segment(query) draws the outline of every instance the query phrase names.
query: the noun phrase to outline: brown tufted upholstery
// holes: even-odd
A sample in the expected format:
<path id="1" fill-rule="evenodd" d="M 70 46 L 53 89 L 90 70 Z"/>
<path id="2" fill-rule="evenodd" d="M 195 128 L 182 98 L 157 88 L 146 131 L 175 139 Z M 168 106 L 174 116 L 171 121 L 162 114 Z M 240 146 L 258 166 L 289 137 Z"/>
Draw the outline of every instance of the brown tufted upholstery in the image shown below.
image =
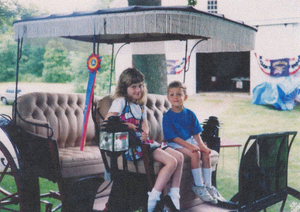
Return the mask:
<path id="1" fill-rule="evenodd" d="M 148 94 L 147 96 L 146 109 L 148 122 L 150 130 L 150 138 L 159 142 L 162 142 L 163 140 L 162 121 L 163 115 L 171 106 L 170 102 L 167 100 L 166 96 L 153 94 Z M 193 181 L 193 177 L 191 172 L 190 163 L 190 158 L 185 156 L 185 161 L 180 191 L 181 199 L 181 209 L 186 209 L 199 204 L 204 203 L 200 199 L 196 197 L 192 191 Z M 98 115 L 97 122 L 100 123 L 104 120 L 100 117 L 105 117 L 109 109 L 112 102 L 111 96 L 106 96 L 97 103 L 97 107 Z M 211 155 L 211 161 L 212 169 L 215 170 L 218 162 L 219 154 L 214 150 Z M 138 163 L 139 172 L 145 173 L 144 165 L 142 159 Z M 156 161 L 154 164 L 154 169 L 156 174 L 158 173 L 162 165 Z M 128 170 L 134 171 L 136 170 L 133 162 L 129 161 L 128 164 Z M 119 167 L 122 167 L 122 160 L 119 156 Z"/>
<path id="2" fill-rule="evenodd" d="M 46 137 L 48 136 L 49 132 L 45 127 L 41 127 L 24 122 L 22 119 L 45 126 L 50 126 L 53 130 L 53 138 L 57 140 L 57 142 L 59 153 L 59 161 L 62 178 L 87 176 L 104 172 L 104 166 L 100 155 L 100 151 L 98 147 L 95 132 L 95 124 L 90 114 L 89 119 L 86 140 L 86 144 L 84 151 L 80 151 L 80 147 L 84 114 L 85 96 L 84 94 L 68 94 L 48 93 L 36 92 L 23 95 L 18 98 L 17 110 L 18 112 L 17 125 L 30 132 Z M 96 102 L 99 98 L 95 98 Z"/>

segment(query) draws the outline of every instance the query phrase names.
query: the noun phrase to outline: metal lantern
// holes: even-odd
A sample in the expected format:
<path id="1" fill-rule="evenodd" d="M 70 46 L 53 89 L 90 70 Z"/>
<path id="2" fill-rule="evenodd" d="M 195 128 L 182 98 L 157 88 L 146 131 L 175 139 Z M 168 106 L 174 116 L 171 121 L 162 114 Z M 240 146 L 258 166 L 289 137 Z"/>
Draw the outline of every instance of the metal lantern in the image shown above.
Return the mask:
<path id="1" fill-rule="evenodd" d="M 119 116 L 112 116 L 108 118 L 109 119 L 102 124 L 101 125 L 99 146 L 101 150 L 103 150 L 113 152 L 117 152 L 124 151 L 128 150 L 129 146 L 129 136 L 127 127 L 124 123 L 120 118 Z"/>

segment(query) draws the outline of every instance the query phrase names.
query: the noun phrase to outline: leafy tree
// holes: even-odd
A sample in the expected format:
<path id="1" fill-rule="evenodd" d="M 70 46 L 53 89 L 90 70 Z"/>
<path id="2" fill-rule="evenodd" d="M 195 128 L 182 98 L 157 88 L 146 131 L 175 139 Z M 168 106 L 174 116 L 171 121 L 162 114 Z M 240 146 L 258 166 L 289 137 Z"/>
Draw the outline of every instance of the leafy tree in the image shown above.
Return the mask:
<path id="1" fill-rule="evenodd" d="M 197 0 L 188 0 L 188 6 L 193 6 L 197 5 Z"/>
<path id="2" fill-rule="evenodd" d="M 32 5 L 27 8 L 26 8 L 22 6 L 15 0 L 1 0 L 0 3 L 0 27 L 3 27 L 3 25 L 10 26 L 11 26 L 13 25 L 13 21 L 26 18 L 30 16 L 36 15 L 38 14 L 38 10 Z"/>
<path id="3" fill-rule="evenodd" d="M 148 6 L 161 6 L 161 0 L 128 0 L 128 4 L 129 6 L 133 5 Z"/>
<path id="4" fill-rule="evenodd" d="M 5 25 L 3 24 L 8 24 L 12 17 L 13 18 L 15 15 L 14 10 L 11 9 L 15 6 L 14 2 L 6 0 L 1 0 L 0 3 L 0 26 Z"/>
<path id="5" fill-rule="evenodd" d="M 42 77 L 43 71 L 43 66 L 44 68 L 43 61 L 45 50 L 45 48 L 33 45 L 26 45 L 26 43 L 23 47 L 21 60 L 20 63 L 20 72 L 22 75 L 25 74 L 29 74 L 35 77 Z"/>
<path id="6" fill-rule="evenodd" d="M 59 42 L 55 40 L 50 40 L 46 46 L 43 63 L 44 64 L 43 75 L 43 81 L 45 82 L 62 83 L 70 81 L 72 81 L 71 69 L 70 64 L 70 60 L 68 56 L 68 52 L 61 42 Z"/>
<path id="7" fill-rule="evenodd" d="M 110 80 L 111 56 L 109 55 L 104 55 L 102 58 L 101 65 L 101 69 L 100 73 L 97 73 L 97 76 L 95 86 L 95 95 L 103 96 L 109 94 Z M 115 70 L 112 74 L 112 85 L 114 85 L 116 84 L 115 79 Z"/>
<path id="8" fill-rule="evenodd" d="M 72 52 L 71 55 L 71 59 L 72 63 L 71 64 L 74 80 L 76 92 L 81 93 L 85 93 L 86 91 L 89 74 L 89 72 L 87 68 L 87 59 L 89 55 L 86 53 Z M 109 89 L 110 83 L 109 85 L 110 73 L 110 66 L 111 56 L 105 55 L 103 57 L 102 55 L 101 67 L 100 72 L 97 73 L 95 85 L 94 90 L 95 95 L 102 96 L 106 95 L 109 93 Z"/>
<path id="9" fill-rule="evenodd" d="M 165 54 L 146 54 L 142 55 L 134 55 L 132 56 L 133 60 L 133 66 L 143 73 L 145 76 L 145 80 L 147 84 L 148 92 L 151 93 L 162 94 L 166 94 L 167 86 L 167 67 Z M 161 6 L 161 0 L 128 0 L 128 4 L 129 6 L 136 5 L 159 6 Z M 156 80 L 159 79 L 161 80 Z"/>
<path id="10" fill-rule="evenodd" d="M 43 56 L 46 49 L 32 45 L 28 45 L 24 44 L 23 47 L 20 61 L 19 66 L 19 80 L 24 82 L 24 79 L 32 79 L 37 77 L 41 78 L 43 69 Z M 11 81 L 15 80 L 16 65 L 17 47 L 17 43 L 13 39 L 13 37 L 8 33 L 0 35 L 0 70 L 1 75 L 0 78 L 0 82 Z M 26 75 L 30 75 L 30 77 L 25 77 Z"/>
<path id="11" fill-rule="evenodd" d="M 39 12 L 36 6 L 32 4 L 30 5 L 26 8 L 20 5 L 21 4 L 16 4 L 16 13 L 17 15 L 15 16 L 17 20 L 18 19 L 22 20 L 27 18 L 33 16 L 39 15 Z"/>
<path id="12" fill-rule="evenodd" d="M 13 81 L 14 81 L 16 64 L 16 44 L 12 37 L 6 34 L 2 34 L 1 36 L 0 34 L 0 50 L 1 48 L 0 55 L 0 82 Z"/>
<path id="13" fill-rule="evenodd" d="M 70 56 L 71 64 L 70 64 L 72 72 L 73 80 L 74 78 L 73 83 L 75 83 L 75 92 L 80 93 L 84 93 L 86 88 L 86 84 L 88 79 L 87 62 L 87 54 L 86 54 L 82 52 L 78 52 L 72 51 L 71 53 L 70 51 Z"/>
<path id="14" fill-rule="evenodd" d="M 0 82 L 13 81 L 15 80 L 17 43 L 13 39 L 13 22 L 19 18 L 25 18 L 32 15 L 36 14 L 36 10 L 32 8 L 25 8 L 21 6 L 14 0 L 0 0 Z M 21 59 L 20 68 L 26 69 L 26 66 L 32 68 L 34 67 L 32 63 L 25 65 Z M 22 55 L 23 60 L 26 60 L 31 53 L 26 51 L 25 49 Z M 40 58 L 37 59 L 40 60 Z"/>
<path id="15" fill-rule="evenodd" d="M 145 79 L 149 93 L 164 94 L 166 94 L 167 86 L 167 67 L 166 58 L 165 54 L 151 54 L 147 55 L 133 55 L 133 65 L 145 75 Z M 161 0 L 128 0 L 128 4 L 129 6 L 136 5 L 157 6 L 161 6 Z M 188 5 L 194 6 L 197 4 L 197 0 L 188 0 Z M 161 80 L 156 80 L 159 79 Z"/>

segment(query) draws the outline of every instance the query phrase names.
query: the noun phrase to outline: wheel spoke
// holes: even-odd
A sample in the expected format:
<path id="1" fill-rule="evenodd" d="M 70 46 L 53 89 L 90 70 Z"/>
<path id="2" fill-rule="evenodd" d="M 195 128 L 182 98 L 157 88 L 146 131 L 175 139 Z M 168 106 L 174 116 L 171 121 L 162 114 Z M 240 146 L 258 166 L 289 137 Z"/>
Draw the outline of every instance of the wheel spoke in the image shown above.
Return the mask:
<path id="1" fill-rule="evenodd" d="M 18 195 L 18 192 L 12 193 L 11 193 L 4 189 L 0 187 L 0 192 L 5 195 L 5 197 L 1 199 L 0 200 L 1 204 L 2 202 L 2 201 L 12 198 L 13 198 Z"/>
<path id="2" fill-rule="evenodd" d="M 21 202 L 19 197 L 20 197 L 19 191 L 20 179 L 19 172 L 13 159 L 10 153 L 0 140 L 0 157 L 1 155 L 0 162 L 0 211 L 20 211 L 21 206 L 20 202 Z"/>
<path id="3" fill-rule="evenodd" d="M 1 171 L 0 179 L 0 183 L 1 183 L 4 177 L 8 172 L 9 165 L 7 165 L 9 164 L 5 165 L 5 167 L 3 171 Z M 2 162 L 3 157 L 1 160 Z"/>
<path id="4" fill-rule="evenodd" d="M 3 207 L 4 205 L 2 207 L 2 202 L 0 208 L 1 209 L 2 209 L 6 211 L 19 212 L 19 210 L 16 210 L 5 207 Z"/>

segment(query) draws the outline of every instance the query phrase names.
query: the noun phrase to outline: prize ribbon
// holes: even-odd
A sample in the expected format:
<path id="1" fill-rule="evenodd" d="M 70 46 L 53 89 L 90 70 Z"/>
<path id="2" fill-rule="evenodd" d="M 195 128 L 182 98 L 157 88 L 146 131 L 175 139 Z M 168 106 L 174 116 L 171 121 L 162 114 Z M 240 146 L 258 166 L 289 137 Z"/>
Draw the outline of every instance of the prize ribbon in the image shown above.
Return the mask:
<path id="1" fill-rule="evenodd" d="M 87 67 L 89 71 L 89 78 L 86 93 L 86 97 L 84 113 L 83 128 L 80 149 L 82 152 L 85 144 L 87 129 L 90 111 L 92 103 L 94 91 L 94 88 L 96 76 L 97 71 L 100 71 L 101 65 L 100 67 L 101 62 L 101 58 L 98 53 L 96 56 L 93 52 L 93 54 L 91 54 L 87 60 Z"/>

